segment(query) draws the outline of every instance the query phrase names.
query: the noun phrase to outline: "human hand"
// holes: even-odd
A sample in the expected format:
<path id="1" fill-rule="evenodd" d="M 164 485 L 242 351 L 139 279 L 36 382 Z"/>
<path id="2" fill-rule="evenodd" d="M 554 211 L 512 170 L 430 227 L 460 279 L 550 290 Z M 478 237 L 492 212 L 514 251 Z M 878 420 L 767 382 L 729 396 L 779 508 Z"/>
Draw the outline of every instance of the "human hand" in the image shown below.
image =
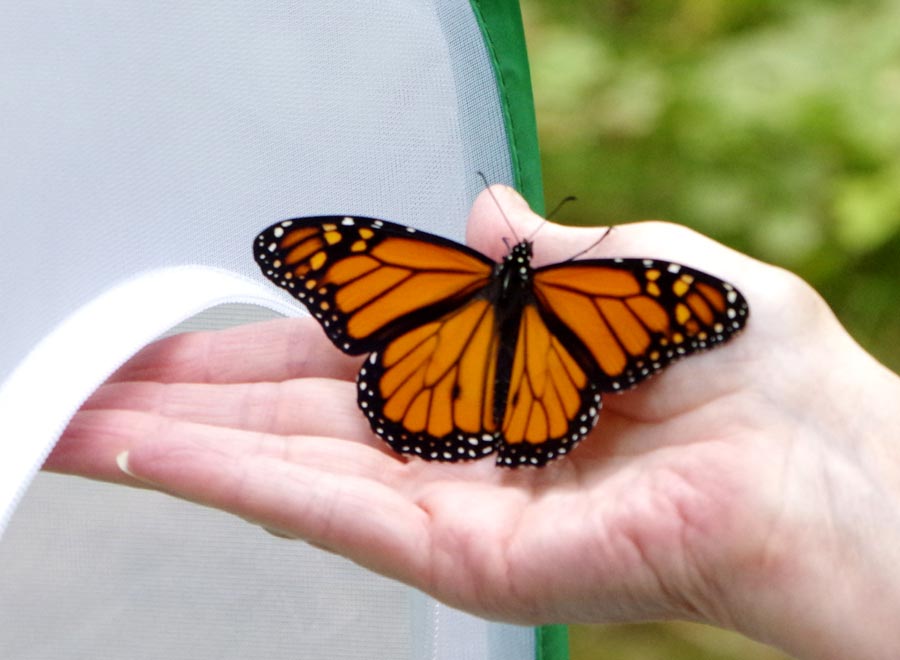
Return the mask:
<path id="1" fill-rule="evenodd" d="M 819 297 L 796 277 L 729 250 L 686 229 L 662 222 L 618 226 L 589 256 L 653 257 L 685 263 L 734 283 L 747 297 L 753 313 L 742 335 L 711 352 L 687 358 L 631 392 L 606 396 L 599 424 L 572 454 L 541 469 L 498 469 L 491 459 L 461 464 L 430 463 L 393 454 L 372 432 L 356 405 L 355 374 L 362 360 L 339 353 L 312 319 L 287 320 L 165 339 L 143 350 L 101 387 L 76 416 L 45 466 L 49 469 L 155 488 L 234 513 L 287 536 L 305 539 L 419 588 L 448 603 L 491 618 L 530 623 L 690 618 L 733 628 L 806 657 L 885 657 L 884 648 L 900 649 L 893 621 L 900 613 L 900 511 L 900 460 L 890 443 L 897 427 L 898 381 L 850 340 Z M 591 243 L 602 230 L 565 228 L 549 223 L 536 238 L 535 264 L 565 259 Z M 493 201 L 483 194 L 476 202 L 469 226 L 469 243 L 496 258 L 506 252 L 501 238 L 509 233 Z M 494 188 L 518 235 L 528 235 L 540 220 L 510 190 Z M 114 458 L 126 450 L 129 476 L 120 471 Z"/>

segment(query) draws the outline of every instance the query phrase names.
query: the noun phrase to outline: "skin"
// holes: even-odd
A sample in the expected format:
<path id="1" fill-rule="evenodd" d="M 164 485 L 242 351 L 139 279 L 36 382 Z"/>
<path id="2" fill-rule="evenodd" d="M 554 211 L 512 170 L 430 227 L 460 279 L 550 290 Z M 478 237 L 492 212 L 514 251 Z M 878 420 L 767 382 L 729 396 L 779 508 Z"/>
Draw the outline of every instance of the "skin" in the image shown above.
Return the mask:
<path id="1" fill-rule="evenodd" d="M 869 356 L 847 334 L 818 295 L 796 276 L 732 251 L 683 227 L 655 221 L 619 226 L 585 256 L 655 257 L 685 263 L 733 282 L 748 298 L 752 314 L 743 333 L 719 348 L 683 360 L 631 392 L 606 396 L 598 428 L 569 456 L 542 469 L 500 470 L 491 460 L 449 465 L 396 456 L 371 431 L 356 405 L 354 378 L 361 361 L 339 353 L 312 319 L 282 320 L 221 331 L 169 337 L 145 348 L 105 383 L 73 418 L 45 469 L 155 489 L 231 512 L 286 537 L 300 538 L 419 588 L 452 605 L 489 618 L 521 623 L 633 621 L 672 618 L 698 620 L 738 631 L 804 658 L 882 658 L 900 655 L 900 477 L 900 379 Z M 597 239 L 604 230 L 565 228 L 540 220 L 510 188 L 492 188 L 518 236 L 528 236 L 538 225 L 534 265 L 566 259 Z M 472 209 L 467 242 L 495 258 L 502 258 L 510 231 L 490 197 L 482 193 Z"/>

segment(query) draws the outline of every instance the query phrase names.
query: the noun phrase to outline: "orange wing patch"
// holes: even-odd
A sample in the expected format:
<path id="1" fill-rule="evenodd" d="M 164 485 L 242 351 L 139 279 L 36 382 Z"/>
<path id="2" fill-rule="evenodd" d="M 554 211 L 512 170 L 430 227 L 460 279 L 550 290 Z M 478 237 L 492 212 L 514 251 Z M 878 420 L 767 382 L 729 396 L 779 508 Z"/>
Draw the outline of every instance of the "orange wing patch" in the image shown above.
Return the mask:
<path id="1" fill-rule="evenodd" d="M 615 391 L 631 387 L 679 357 L 723 341 L 742 327 L 747 304 L 731 285 L 703 273 L 678 264 L 654 260 L 615 259 L 611 260 L 590 260 L 538 269 L 534 277 L 535 291 L 545 311 L 555 317 L 590 357 L 583 364 L 598 366 L 588 375 L 602 390 Z"/>
<path id="2" fill-rule="evenodd" d="M 498 435 L 493 413 L 499 337 L 495 331 L 495 309 L 486 299 L 476 298 L 437 320 L 422 325 L 396 338 L 380 353 L 373 353 L 360 372 L 358 381 L 359 403 L 376 432 L 400 453 L 414 453 L 430 459 L 447 460 L 478 458 L 495 451 Z"/>
<path id="3" fill-rule="evenodd" d="M 441 239 L 417 240 L 413 231 L 374 219 L 360 218 L 323 217 L 284 221 L 269 228 L 258 237 L 255 255 L 266 276 L 300 300 L 320 322 L 333 342 L 346 352 L 356 354 L 373 351 L 389 336 L 399 334 L 413 326 L 436 317 L 487 284 L 494 264 L 484 256 Z"/>
<path id="4" fill-rule="evenodd" d="M 554 457 L 569 452 L 596 424 L 601 405 L 600 394 L 588 381 L 587 374 L 548 328 L 534 305 L 527 305 L 523 310 L 513 360 L 505 413 L 502 423 L 502 434 L 505 441 L 499 449 L 498 462 L 510 465 L 525 463 L 541 464 Z"/>

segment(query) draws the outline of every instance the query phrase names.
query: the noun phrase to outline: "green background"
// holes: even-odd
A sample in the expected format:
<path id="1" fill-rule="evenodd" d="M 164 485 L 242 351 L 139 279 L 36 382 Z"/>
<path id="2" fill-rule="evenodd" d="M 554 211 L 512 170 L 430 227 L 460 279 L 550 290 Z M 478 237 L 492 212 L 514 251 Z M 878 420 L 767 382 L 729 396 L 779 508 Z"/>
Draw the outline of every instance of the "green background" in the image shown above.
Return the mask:
<path id="1" fill-rule="evenodd" d="M 563 208 L 557 220 L 577 224 L 614 224 L 647 219 L 664 219 L 688 225 L 755 257 L 797 272 L 819 291 L 854 337 L 889 368 L 900 370 L 900 114 L 900 1 L 758 0 L 698 0 L 639 2 L 635 0 L 523 0 L 522 7 L 535 97 L 547 206 L 572 193 L 580 200 Z M 572 628 L 572 659 L 644 660 L 778 658 L 785 657 L 732 634 L 681 622 L 646 625 Z"/>

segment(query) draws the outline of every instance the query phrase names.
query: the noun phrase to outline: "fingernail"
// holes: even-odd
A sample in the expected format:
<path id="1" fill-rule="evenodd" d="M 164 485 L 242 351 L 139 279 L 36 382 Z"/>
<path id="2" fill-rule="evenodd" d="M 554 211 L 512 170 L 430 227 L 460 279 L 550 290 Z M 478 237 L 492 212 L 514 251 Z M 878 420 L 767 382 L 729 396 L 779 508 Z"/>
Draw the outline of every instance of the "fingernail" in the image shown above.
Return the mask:
<path id="1" fill-rule="evenodd" d="M 133 478 L 137 479 L 139 478 L 130 471 L 128 463 L 128 451 L 124 451 L 116 456 L 116 462 L 120 470 L 127 475 Z"/>
<path id="2" fill-rule="evenodd" d="M 290 540 L 301 540 L 296 536 L 276 529 L 271 527 L 260 525 L 260 526 L 264 531 L 273 536 L 281 539 Z"/>

